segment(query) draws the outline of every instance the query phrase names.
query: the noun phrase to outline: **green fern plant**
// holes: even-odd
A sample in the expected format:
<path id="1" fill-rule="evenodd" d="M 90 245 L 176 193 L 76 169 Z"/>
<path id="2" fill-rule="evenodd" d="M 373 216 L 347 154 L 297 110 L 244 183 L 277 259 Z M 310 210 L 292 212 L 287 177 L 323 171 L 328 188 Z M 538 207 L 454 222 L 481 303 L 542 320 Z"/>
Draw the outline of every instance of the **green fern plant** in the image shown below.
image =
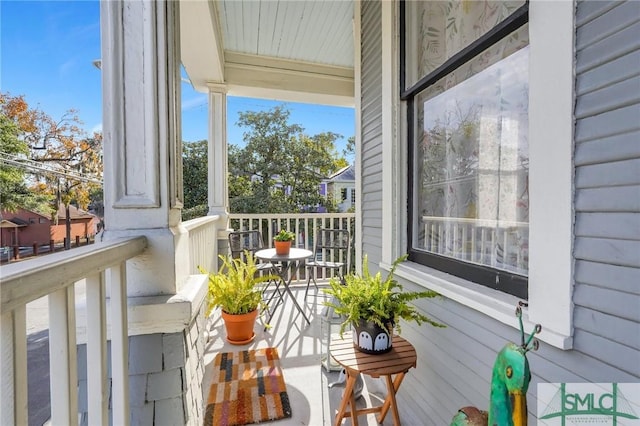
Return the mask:
<path id="1" fill-rule="evenodd" d="M 330 280 L 330 288 L 323 290 L 333 298 L 324 304 L 333 308 L 337 314 L 344 315 L 345 320 L 341 325 L 340 332 L 341 336 L 349 323 L 356 324 L 361 320 L 372 322 L 385 329 L 385 323 L 390 321 L 397 332 L 401 333 L 400 319 L 407 321 L 415 321 L 419 325 L 424 322 L 436 327 L 445 327 L 444 325 L 432 320 L 425 315 L 417 311 L 415 307 L 407 302 L 421 298 L 432 298 L 441 295 L 434 291 L 428 290 L 417 292 L 407 292 L 403 290 L 403 286 L 396 281 L 393 276 L 398 264 L 406 260 L 407 255 L 402 256 L 395 260 L 387 277 L 383 280 L 380 272 L 374 275 L 370 274 L 368 267 L 367 256 L 365 255 L 363 261 L 362 275 L 354 274 L 346 274 L 342 283 L 339 278 L 335 277 Z"/>
<path id="2" fill-rule="evenodd" d="M 209 281 L 207 299 L 207 317 L 214 308 L 219 307 L 228 314 L 242 314 L 251 312 L 263 304 L 260 284 L 280 277 L 273 275 L 259 275 L 257 266 L 254 258 L 249 252 L 245 252 L 244 259 L 220 255 L 222 265 L 217 273 L 209 273 Z M 200 272 L 206 273 L 201 267 Z"/>

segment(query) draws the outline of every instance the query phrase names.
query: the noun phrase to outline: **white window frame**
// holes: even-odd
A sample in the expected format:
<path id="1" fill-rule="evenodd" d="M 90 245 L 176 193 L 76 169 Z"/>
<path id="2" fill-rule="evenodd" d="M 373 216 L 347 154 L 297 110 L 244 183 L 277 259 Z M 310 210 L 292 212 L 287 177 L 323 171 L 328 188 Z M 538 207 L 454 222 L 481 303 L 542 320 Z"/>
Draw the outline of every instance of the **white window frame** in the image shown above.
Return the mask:
<path id="1" fill-rule="evenodd" d="M 530 56 L 529 95 L 529 141 L 530 167 L 529 306 L 523 317 L 528 330 L 537 322 L 544 328 L 538 339 L 561 349 L 571 349 L 573 345 L 572 300 L 574 277 L 573 241 L 574 237 L 573 184 L 575 47 L 575 1 L 552 2 L 541 0 L 532 0 L 529 5 Z M 396 220 L 400 217 L 406 222 L 406 174 L 408 170 L 406 159 L 406 119 L 398 93 L 398 2 L 382 2 L 382 100 L 395 100 L 386 104 L 396 108 L 383 109 L 383 222 L 383 240 L 394 242 L 383 247 L 381 267 L 388 269 L 395 258 L 406 250 L 406 226 L 398 226 Z M 519 327 L 513 311 L 519 298 L 441 272 L 416 263 L 407 262 L 398 267 L 395 275 L 439 292 L 446 297 L 514 327 Z M 397 170 L 403 170 L 405 179 L 397 179 Z M 398 202 L 399 194 L 404 194 L 405 202 Z"/>

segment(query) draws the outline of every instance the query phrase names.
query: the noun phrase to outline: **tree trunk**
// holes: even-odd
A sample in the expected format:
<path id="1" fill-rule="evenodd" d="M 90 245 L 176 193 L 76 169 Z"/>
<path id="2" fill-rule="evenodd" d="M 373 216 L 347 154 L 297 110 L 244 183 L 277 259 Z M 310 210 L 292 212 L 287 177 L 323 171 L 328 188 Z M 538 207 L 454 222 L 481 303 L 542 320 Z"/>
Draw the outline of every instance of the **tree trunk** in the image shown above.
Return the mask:
<path id="1" fill-rule="evenodd" d="M 66 214 L 65 223 L 66 232 L 65 245 L 65 250 L 69 250 L 71 247 L 71 225 L 70 212 L 69 205 L 65 203 L 65 216 Z"/>

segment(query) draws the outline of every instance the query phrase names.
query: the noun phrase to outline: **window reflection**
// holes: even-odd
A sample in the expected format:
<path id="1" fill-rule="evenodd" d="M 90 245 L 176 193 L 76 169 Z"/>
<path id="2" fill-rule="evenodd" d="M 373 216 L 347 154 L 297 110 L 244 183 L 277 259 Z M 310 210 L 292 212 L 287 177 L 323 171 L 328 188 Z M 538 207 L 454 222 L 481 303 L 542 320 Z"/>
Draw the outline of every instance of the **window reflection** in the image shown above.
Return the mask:
<path id="1" fill-rule="evenodd" d="M 524 36 L 516 34 L 477 57 L 417 96 L 416 152 L 413 239 L 415 249 L 528 275 L 528 213 L 529 209 L 528 182 L 529 159 L 528 152 L 528 51 L 525 26 L 520 31 Z"/>

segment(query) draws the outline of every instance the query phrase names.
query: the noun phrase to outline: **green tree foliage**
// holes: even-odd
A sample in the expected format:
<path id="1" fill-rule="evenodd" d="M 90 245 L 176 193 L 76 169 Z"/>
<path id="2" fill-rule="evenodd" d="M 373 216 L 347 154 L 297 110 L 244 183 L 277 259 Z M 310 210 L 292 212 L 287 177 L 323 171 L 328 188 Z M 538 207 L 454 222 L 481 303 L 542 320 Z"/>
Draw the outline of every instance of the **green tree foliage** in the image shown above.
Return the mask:
<path id="1" fill-rule="evenodd" d="M 57 122 L 44 112 L 36 108 L 29 108 L 23 97 L 14 97 L 0 93 L 0 102 L 1 112 L 18 127 L 20 140 L 27 144 L 31 160 L 51 165 L 60 173 L 55 174 L 40 171 L 31 175 L 34 182 L 32 189 L 37 193 L 51 196 L 54 200 L 51 212 L 56 212 L 60 203 L 66 207 L 67 249 L 70 245 L 70 224 L 69 205 L 73 202 L 85 210 L 90 202 L 90 194 L 99 184 L 71 177 L 79 175 L 101 181 L 103 168 L 102 161 L 102 135 L 97 133 L 89 137 L 81 127 L 82 123 L 74 110 L 67 111 Z"/>
<path id="2" fill-rule="evenodd" d="M 24 138 L 24 134 L 20 125 L 25 121 L 20 119 L 28 112 L 28 106 L 22 97 L 14 97 L 0 93 L 0 152 L 12 157 L 27 158 L 29 151 L 29 146 Z M 48 211 L 46 206 L 48 198 L 42 194 L 30 190 L 26 184 L 24 169 L 13 166 L 4 162 L 0 162 L 0 211 L 15 211 L 19 208 L 23 208 Z"/>
<path id="3" fill-rule="evenodd" d="M 202 204 L 193 207 L 182 209 L 182 221 L 186 221 L 197 218 L 206 216 L 208 212 L 208 204 Z"/>
<path id="4" fill-rule="evenodd" d="M 343 151 L 343 155 L 346 157 L 353 157 L 355 154 L 355 136 L 352 136 L 348 138 L 347 143 L 344 150 Z"/>
<path id="5" fill-rule="evenodd" d="M 256 213 L 267 212 L 276 213 L 299 212 L 314 208 L 319 205 L 327 206 L 327 200 L 319 194 L 318 187 L 322 179 L 347 164 L 346 160 L 338 155 L 335 148 L 335 141 L 341 136 L 331 132 L 310 136 L 303 133 L 304 129 L 298 125 L 289 123 L 290 112 L 281 105 L 266 111 L 256 112 L 250 111 L 241 113 L 237 124 L 247 129 L 243 135 L 246 146 L 242 148 L 230 144 L 228 155 L 229 171 L 229 189 L 230 211 L 235 212 Z"/>
<path id="6" fill-rule="evenodd" d="M 37 151 L 32 151 L 32 159 L 44 163 L 50 164 L 70 175 L 78 175 L 98 180 L 102 179 L 103 164 L 102 159 L 102 135 L 97 133 L 91 137 L 87 136 L 80 127 L 82 123 L 74 112 L 70 111 L 64 115 L 61 120 L 57 122 L 51 121 L 46 129 L 47 133 L 41 136 L 42 148 Z M 55 196 L 55 210 L 61 203 L 65 206 L 66 228 L 66 249 L 70 249 L 71 239 L 71 226 L 69 205 L 74 202 L 79 208 L 87 209 L 91 200 L 90 194 L 102 186 L 97 183 L 78 179 L 71 177 L 42 173 L 38 185 L 41 192 L 49 193 Z"/>
<path id="7" fill-rule="evenodd" d="M 189 209 L 203 205 L 207 205 L 208 196 L 207 183 L 208 176 L 207 165 L 208 144 L 206 140 L 201 140 L 196 142 L 187 142 L 183 143 L 183 153 L 182 157 L 183 163 L 184 206 L 185 209 Z"/>
<path id="8" fill-rule="evenodd" d="M 25 173 L 23 169 L 2 162 L 0 165 L 0 210 L 9 211 L 15 211 L 21 207 L 32 209 L 40 209 L 43 203 L 46 203 L 46 199 L 30 190 L 25 183 Z M 19 130 L 16 124 L 0 113 L 0 150 L 3 154 L 18 155 L 25 155 L 29 152 L 27 144 L 18 138 Z"/>

